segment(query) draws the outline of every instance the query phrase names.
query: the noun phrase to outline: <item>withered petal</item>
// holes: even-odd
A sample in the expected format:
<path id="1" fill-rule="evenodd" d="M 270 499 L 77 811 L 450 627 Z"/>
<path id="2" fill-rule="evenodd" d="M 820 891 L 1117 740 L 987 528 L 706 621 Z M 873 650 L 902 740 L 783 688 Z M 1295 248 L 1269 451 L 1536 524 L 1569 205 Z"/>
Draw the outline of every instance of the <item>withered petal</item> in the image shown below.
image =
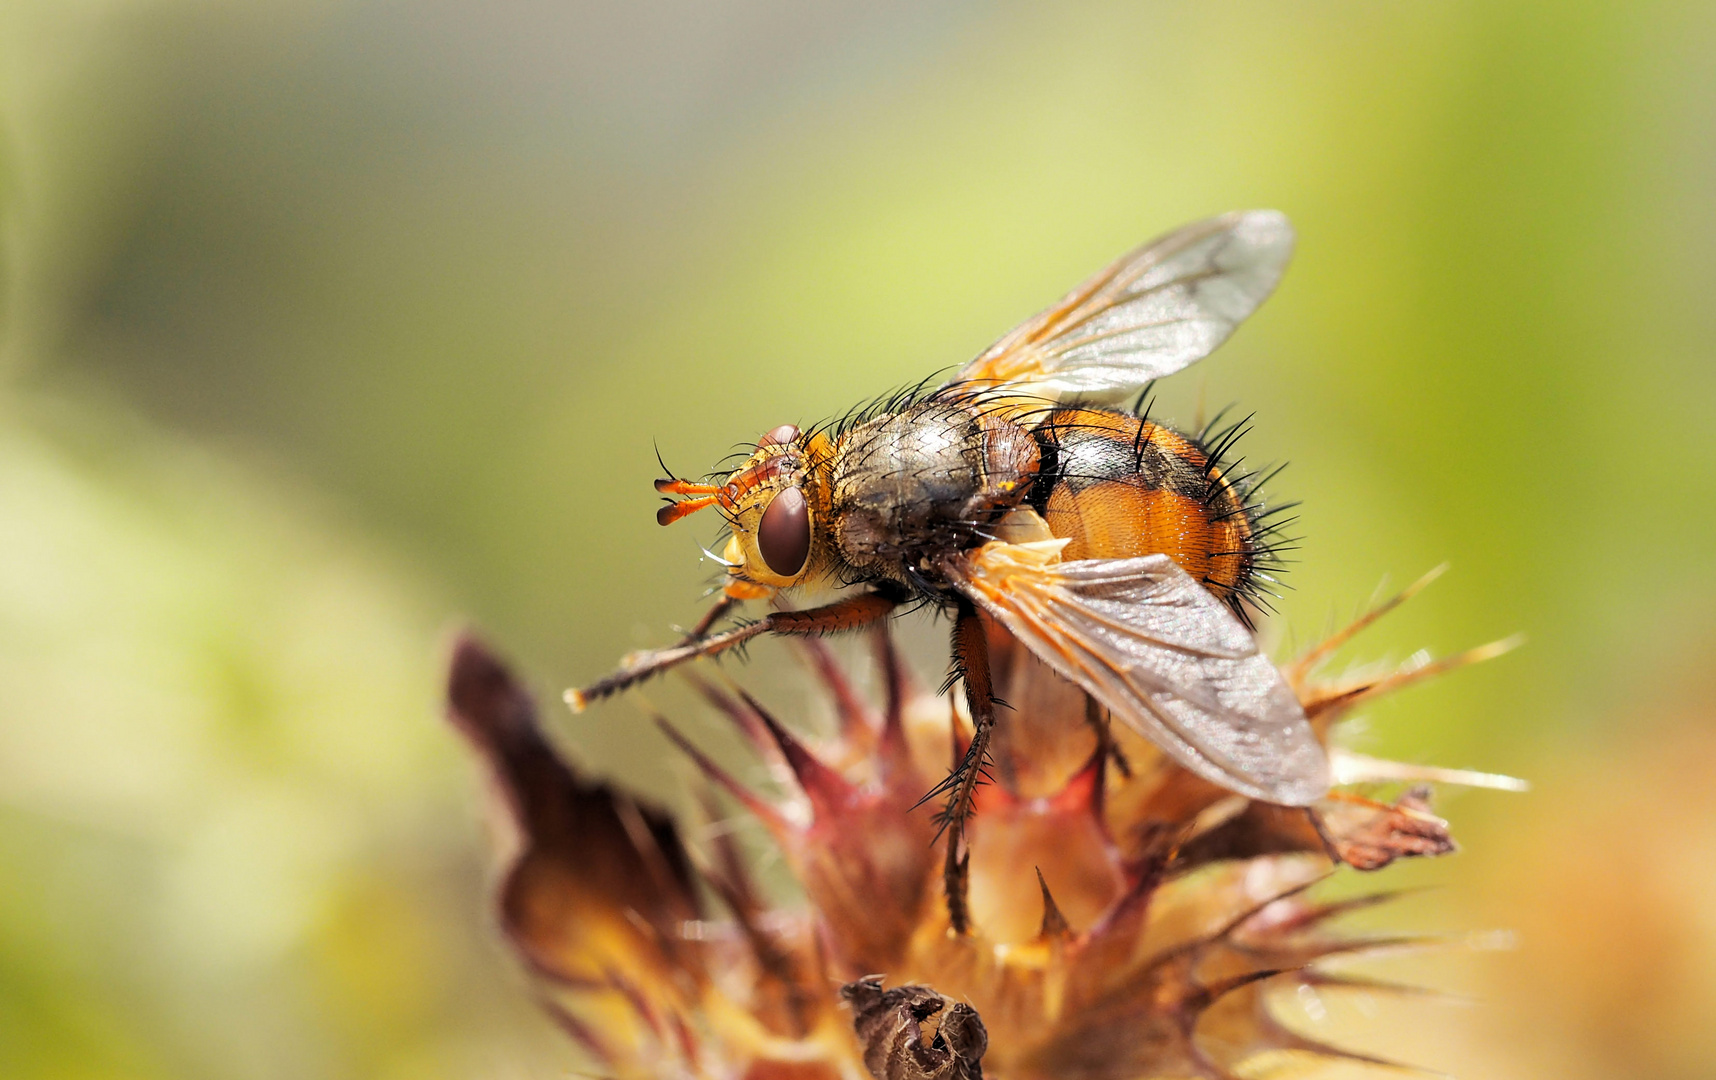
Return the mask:
<path id="1" fill-rule="evenodd" d="M 677 952 L 681 926 L 700 915 L 690 862 L 670 815 L 639 803 L 609 785 L 581 780 L 548 742 L 539 728 L 534 702 L 503 664 L 473 638 L 465 635 L 454 646 L 448 685 L 449 716 L 486 761 L 522 838 L 521 851 L 508 873 L 501 900 L 503 923 L 525 956 L 547 973 L 569 983 L 605 982 L 616 967 L 623 972 L 637 962 L 666 961 L 666 953 Z"/>
<path id="2" fill-rule="evenodd" d="M 1401 796 L 1394 805 L 1359 802 L 1334 803 L 1324 814 L 1324 827 L 1343 863 L 1363 871 L 1377 870 L 1402 857 L 1433 857 L 1456 851 L 1456 845 L 1445 822 L 1429 813 L 1429 791 L 1425 788 L 1415 788 Z"/>

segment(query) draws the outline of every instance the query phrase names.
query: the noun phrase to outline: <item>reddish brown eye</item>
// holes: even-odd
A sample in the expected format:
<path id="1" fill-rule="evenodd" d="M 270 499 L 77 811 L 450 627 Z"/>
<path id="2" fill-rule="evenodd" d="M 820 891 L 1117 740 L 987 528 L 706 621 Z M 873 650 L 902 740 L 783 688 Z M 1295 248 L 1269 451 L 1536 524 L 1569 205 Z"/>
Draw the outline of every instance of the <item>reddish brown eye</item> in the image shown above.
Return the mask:
<path id="1" fill-rule="evenodd" d="M 810 528 L 807 500 L 797 487 L 787 487 L 776 496 L 763 513 L 757 532 L 758 547 L 769 569 L 783 577 L 794 576 L 803 568 L 810 544 Z"/>
<path id="2" fill-rule="evenodd" d="M 759 440 L 757 444 L 759 448 L 771 445 L 778 445 L 790 443 L 798 437 L 800 431 L 796 426 L 789 424 L 783 424 L 763 435 Z"/>

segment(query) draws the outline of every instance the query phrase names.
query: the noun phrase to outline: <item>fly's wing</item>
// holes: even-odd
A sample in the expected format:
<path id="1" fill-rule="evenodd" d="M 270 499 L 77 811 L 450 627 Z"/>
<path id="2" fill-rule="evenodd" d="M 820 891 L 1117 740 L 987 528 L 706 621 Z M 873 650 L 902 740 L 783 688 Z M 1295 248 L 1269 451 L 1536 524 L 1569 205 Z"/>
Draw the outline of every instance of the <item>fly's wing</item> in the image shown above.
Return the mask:
<path id="1" fill-rule="evenodd" d="M 1331 785 L 1327 758 L 1292 690 L 1231 611 L 1165 555 L 1106 560 L 1055 561 L 1064 540 L 1019 544 L 993 543 L 946 560 L 943 566 L 959 590 L 995 618 L 1042 661 L 1083 688 L 1124 722 L 1195 774 L 1248 797 L 1284 805 L 1307 805 L 1321 798 Z"/>
<path id="2" fill-rule="evenodd" d="M 1293 232 L 1285 216 L 1271 209 L 1231 213 L 1186 226 L 1128 254 L 1075 289 L 1054 306 L 1007 334 L 964 368 L 953 380 L 1051 400 L 1067 396 L 1114 398 L 1137 390 L 1149 381 L 1179 371 L 1212 352 L 1274 290 L 1292 251 Z"/>

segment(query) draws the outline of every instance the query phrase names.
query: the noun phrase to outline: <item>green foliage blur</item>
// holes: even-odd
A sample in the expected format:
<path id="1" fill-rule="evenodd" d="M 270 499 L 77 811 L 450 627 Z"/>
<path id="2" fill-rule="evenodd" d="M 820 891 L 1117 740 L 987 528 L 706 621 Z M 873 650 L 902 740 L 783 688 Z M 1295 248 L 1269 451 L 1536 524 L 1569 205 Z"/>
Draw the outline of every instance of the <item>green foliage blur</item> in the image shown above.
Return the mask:
<path id="1" fill-rule="evenodd" d="M 1407 971 L 1483 1005 L 1372 1002 L 1327 1019 L 1355 1044 L 1471 1077 L 1704 1077 L 1716 1055 L 1716 674 L 1716 302 L 1716 6 L 1698 2 L 882 3 L 287 0 L 10 0 L 0 7 L 0 202 L 5 274 L 0 389 L 0 1077 L 561 1077 L 579 1060 L 533 1008 L 489 924 L 483 783 L 438 715 L 441 648 L 465 621 L 518 661 L 547 701 L 699 613 L 715 521 L 654 526 L 656 455 L 694 475 L 776 423 L 812 421 L 967 357 L 1122 250 L 1172 226 L 1227 209 L 1274 205 L 1296 222 L 1300 251 L 1278 295 L 1217 356 L 1164 385 L 1158 415 L 1184 425 L 1230 402 L 1256 415 L 1247 460 L 1291 459 L 1273 495 L 1300 501 L 1301 550 L 1271 632 L 1283 650 L 1312 642 L 1374 595 L 1449 560 L 1453 572 L 1346 651 L 1355 661 L 1452 651 L 1521 631 L 1529 647 L 1372 709 L 1362 750 L 1531 777 L 1533 794 L 1467 793 L 1444 804 L 1466 853 L 1389 879 L 1444 885 L 1387 916 L 1427 930 L 1511 930 L 1513 950 L 1446 954 Z M 633 703 L 553 719 L 578 760 L 679 805 L 683 773 Z M 745 679 L 789 712 L 806 700 L 784 650 L 760 646 Z M 708 742 L 721 737 L 670 682 L 648 694 Z M 914 628 L 924 669 L 939 665 L 939 627 Z"/>

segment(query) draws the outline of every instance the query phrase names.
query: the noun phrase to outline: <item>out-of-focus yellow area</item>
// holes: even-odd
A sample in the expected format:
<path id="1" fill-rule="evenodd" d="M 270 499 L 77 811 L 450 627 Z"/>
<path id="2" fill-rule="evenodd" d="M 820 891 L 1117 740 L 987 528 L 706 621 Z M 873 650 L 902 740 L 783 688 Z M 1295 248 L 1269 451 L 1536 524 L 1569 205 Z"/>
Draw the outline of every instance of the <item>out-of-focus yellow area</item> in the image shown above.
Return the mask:
<path id="1" fill-rule="evenodd" d="M 1052 5 L 504 2 L 15 0 L 0 7 L 0 194 L 5 260 L 0 425 L 0 1075 L 10 1078 L 560 1077 L 581 1060 L 542 1018 L 490 927 L 482 786 L 437 712 L 446 631 L 467 618 L 531 673 L 546 699 L 697 618 L 714 520 L 655 527 L 654 443 L 674 470 L 696 475 L 776 423 L 812 421 L 964 359 L 1127 247 L 1187 220 L 1238 207 L 1278 206 L 1300 229 L 1299 254 L 1279 294 L 1214 358 L 1163 385 L 1157 415 L 1185 426 L 1231 401 L 1257 414 L 1246 460 L 1291 459 L 1273 496 L 1301 500 L 1302 549 L 1271 631 L 1283 650 L 1311 642 L 1373 594 L 1448 559 L 1452 573 L 1346 651 L 1356 660 L 1455 649 L 1523 631 L 1528 648 L 1372 709 L 1360 750 L 1530 777 L 1532 794 L 1469 793 L 1443 802 L 1466 852 L 1365 884 L 1440 883 L 1372 920 L 1513 947 L 1408 958 L 1382 972 L 1473 997 L 1473 1004 L 1357 997 L 1284 1003 L 1303 1030 L 1468 1077 L 1705 1077 L 1716 1060 L 1716 619 L 1716 8 L 1704 3 L 1073 3 Z M 581 761 L 677 805 L 682 771 L 635 706 L 622 700 L 557 724 Z M 806 699 L 783 649 L 759 646 L 746 680 L 789 714 Z M 720 736 L 669 682 L 647 693 L 707 742 Z M 920 666 L 936 668 L 943 628 L 923 628 Z"/>

